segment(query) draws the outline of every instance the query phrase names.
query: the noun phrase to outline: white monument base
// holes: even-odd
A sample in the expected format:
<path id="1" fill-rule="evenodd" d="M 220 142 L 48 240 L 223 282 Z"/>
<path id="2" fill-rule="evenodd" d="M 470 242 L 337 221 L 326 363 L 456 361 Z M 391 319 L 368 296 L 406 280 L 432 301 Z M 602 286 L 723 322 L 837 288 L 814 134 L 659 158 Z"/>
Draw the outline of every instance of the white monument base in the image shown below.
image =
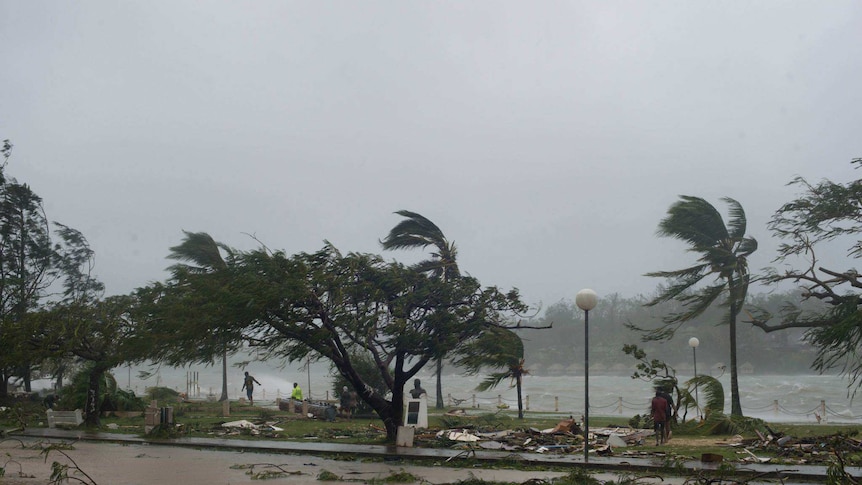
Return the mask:
<path id="1" fill-rule="evenodd" d="M 415 428 L 406 426 L 399 426 L 397 429 L 396 446 L 407 447 L 413 447 L 414 433 Z"/>
<path id="2" fill-rule="evenodd" d="M 418 398 L 414 398 L 408 395 L 404 397 L 404 426 L 420 428 L 428 428 L 428 419 L 426 395 L 423 395 Z"/>

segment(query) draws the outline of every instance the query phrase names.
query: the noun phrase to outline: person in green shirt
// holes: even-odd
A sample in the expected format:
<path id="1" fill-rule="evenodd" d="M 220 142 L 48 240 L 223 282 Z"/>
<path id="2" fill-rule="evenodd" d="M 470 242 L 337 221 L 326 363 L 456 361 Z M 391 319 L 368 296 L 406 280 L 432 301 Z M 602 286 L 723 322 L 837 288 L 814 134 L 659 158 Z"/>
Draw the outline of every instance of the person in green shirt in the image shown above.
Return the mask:
<path id="1" fill-rule="evenodd" d="M 291 394 L 291 398 L 296 400 L 301 401 L 303 400 L 303 396 L 302 391 L 297 382 L 293 384 L 293 389 Z"/>

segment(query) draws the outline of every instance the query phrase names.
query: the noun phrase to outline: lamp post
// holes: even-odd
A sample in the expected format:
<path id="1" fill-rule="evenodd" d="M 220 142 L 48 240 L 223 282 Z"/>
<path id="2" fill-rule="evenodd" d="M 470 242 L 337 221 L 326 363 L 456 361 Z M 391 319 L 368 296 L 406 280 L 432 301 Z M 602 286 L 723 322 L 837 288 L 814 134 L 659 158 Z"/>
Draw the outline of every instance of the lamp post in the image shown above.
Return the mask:
<path id="1" fill-rule="evenodd" d="M 697 378 L 696 357 L 696 349 L 699 345 L 699 339 L 695 337 L 691 337 L 689 340 L 689 345 L 692 349 L 693 353 L 694 371 L 694 375 L 695 379 Z M 700 418 L 699 410 L 699 406 L 698 387 L 697 382 L 695 382 L 696 404 L 696 408 L 698 411 L 698 415 Z"/>
<path id="2" fill-rule="evenodd" d="M 578 307 L 585 312 L 585 337 L 584 341 L 585 349 L 585 401 L 584 424 L 584 460 L 588 463 L 589 455 L 589 379 L 589 311 L 596 307 L 597 301 L 597 293 L 591 289 L 583 289 L 576 294 L 575 302 Z"/>

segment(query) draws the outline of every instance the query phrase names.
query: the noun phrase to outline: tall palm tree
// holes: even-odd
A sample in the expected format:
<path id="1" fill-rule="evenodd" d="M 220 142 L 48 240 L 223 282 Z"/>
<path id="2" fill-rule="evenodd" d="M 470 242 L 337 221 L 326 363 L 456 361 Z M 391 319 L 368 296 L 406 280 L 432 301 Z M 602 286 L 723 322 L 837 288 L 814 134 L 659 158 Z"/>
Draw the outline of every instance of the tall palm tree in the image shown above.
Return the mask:
<path id="1" fill-rule="evenodd" d="M 204 232 L 195 233 L 184 231 L 185 239 L 177 246 L 171 247 L 168 258 L 191 264 L 176 264 L 169 268 L 176 274 L 180 272 L 186 272 L 194 274 L 210 274 L 223 272 L 228 268 L 227 263 L 222 256 L 222 250 L 229 255 L 233 254 L 231 248 L 221 243 L 216 242 L 210 235 Z M 227 342 L 225 342 L 222 352 L 222 391 L 219 401 L 224 401 L 228 399 L 227 377 Z"/>
<path id="2" fill-rule="evenodd" d="M 444 280 L 449 281 L 460 276 L 457 264 L 457 250 L 455 244 L 448 241 L 442 231 L 432 221 L 417 213 L 405 210 L 395 212 L 405 218 L 394 227 L 384 240 L 380 241 L 384 250 L 411 249 L 423 249 L 431 245 L 436 251 L 431 253 L 432 258 L 418 263 L 414 266 L 417 270 L 429 273 Z M 442 363 L 444 355 L 440 354 L 436 359 L 436 409 L 444 409 L 442 390 Z"/>
<path id="3" fill-rule="evenodd" d="M 477 339 L 466 346 L 459 359 L 455 361 L 456 365 L 465 367 L 468 374 L 477 374 L 482 368 L 497 369 L 485 378 L 477 387 L 477 391 L 484 392 L 494 388 L 506 379 L 511 379 L 513 384 L 517 389 L 518 411 L 518 418 L 523 420 L 522 378 L 530 373 L 524 366 L 524 347 L 522 339 L 512 330 L 498 327 L 491 327 Z"/>
<path id="4" fill-rule="evenodd" d="M 647 272 L 646 276 L 667 278 L 670 284 L 646 305 L 651 306 L 665 301 L 676 300 L 682 304 L 682 311 L 665 316 L 663 326 L 650 332 L 644 338 L 648 340 L 668 340 L 682 324 L 697 317 L 722 297 L 721 303 L 729 309 L 726 315 L 730 335 L 731 411 L 732 416 L 742 416 L 738 387 L 736 322 L 746 298 L 750 281 L 750 274 L 747 259 L 757 248 L 757 240 L 745 236 L 747 222 L 744 210 L 736 200 L 727 197 L 720 199 L 729 205 L 729 220 L 726 226 L 720 213 L 709 203 L 700 197 L 682 196 L 669 209 L 666 217 L 660 222 L 657 234 L 664 237 L 671 237 L 688 243 L 690 251 L 701 255 L 694 266 L 674 271 Z M 701 287 L 696 286 L 709 275 L 715 278 L 711 284 Z"/>

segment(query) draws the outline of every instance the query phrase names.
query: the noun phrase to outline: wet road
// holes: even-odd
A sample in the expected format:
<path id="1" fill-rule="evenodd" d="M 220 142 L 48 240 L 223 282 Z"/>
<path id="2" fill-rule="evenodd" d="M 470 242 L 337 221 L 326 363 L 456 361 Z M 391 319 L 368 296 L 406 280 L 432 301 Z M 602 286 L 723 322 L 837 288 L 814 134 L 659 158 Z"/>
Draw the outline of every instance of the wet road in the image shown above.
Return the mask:
<path id="1" fill-rule="evenodd" d="M 292 441 L 220 439 L 216 438 L 183 438 L 160 441 L 150 441 L 134 435 L 42 428 L 33 428 L 17 435 L 31 443 L 41 440 L 80 441 L 71 452 L 81 456 L 74 460 L 86 471 L 85 464 L 102 474 L 111 474 L 109 480 L 95 483 L 127 484 L 146 483 L 167 472 L 169 483 L 246 483 L 248 469 L 231 468 L 231 466 L 264 463 L 286 464 L 292 473 L 290 480 L 294 484 L 306 479 L 316 482 L 319 471 L 324 468 L 338 476 L 366 479 L 390 475 L 404 469 L 417 470 L 414 474 L 431 483 L 451 483 L 474 476 L 489 481 L 525 481 L 532 478 L 548 478 L 565 475 L 565 472 L 523 472 L 491 469 L 494 461 L 516 459 L 535 466 L 584 467 L 583 456 L 579 454 L 560 455 L 479 450 L 475 451 Z M 612 479 L 622 473 L 655 473 L 664 465 L 659 458 L 590 457 L 590 470 Z M 786 483 L 822 483 L 826 467 L 759 464 L 739 465 L 740 470 L 753 474 L 782 472 Z M 443 465 L 467 456 L 473 457 L 484 466 L 471 468 L 449 468 Z M 710 466 L 700 462 L 688 462 L 683 465 L 694 473 Z M 847 470 L 859 477 L 862 469 Z M 377 457 L 374 461 L 363 461 L 362 457 Z M 338 459 L 350 455 L 350 461 Z M 662 483 L 676 483 L 666 478 Z M 5 480 L 11 476 L 8 469 Z"/>

